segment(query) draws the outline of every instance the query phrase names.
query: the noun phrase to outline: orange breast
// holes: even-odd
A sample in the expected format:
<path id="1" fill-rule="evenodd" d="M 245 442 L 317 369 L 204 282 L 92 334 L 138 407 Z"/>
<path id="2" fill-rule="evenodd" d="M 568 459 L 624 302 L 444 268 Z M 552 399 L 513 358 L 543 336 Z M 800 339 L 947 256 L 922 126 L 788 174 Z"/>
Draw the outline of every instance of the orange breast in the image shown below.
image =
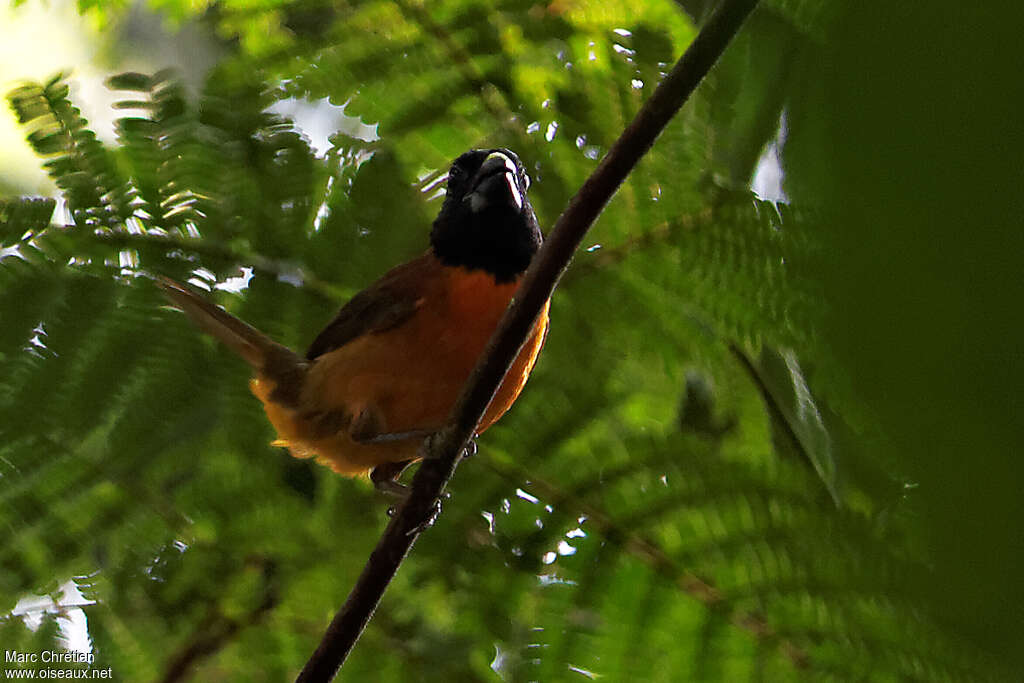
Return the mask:
<path id="1" fill-rule="evenodd" d="M 416 314 L 399 326 L 380 333 L 364 335 L 318 358 L 308 373 L 298 411 L 270 401 L 274 383 L 264 378 L 253 379 L 252 388 L 279 434 L 278 445 L 287 445 L 295 457 L 315 457 L 338 472 L 350 475 L 363 473 L 379 464 L 415 458 L 421 439 L 375 444 L 355 443 L 343 427 L 328 434 L 302 416 L 327 412 L 357 415 L 368 409 L 379 419 L 375 424 L 383 433 L 433 431 L 441 427 L 515 292 L 519 282 L 498 285 L 485 273 L 457 268 L 439 268 L 437 277 L 425 285 Z M 505 413 L 518 397 L 535 363 L 547 333 L 547 305 L 483 417 L 479 429 L 481 433 Z"/>

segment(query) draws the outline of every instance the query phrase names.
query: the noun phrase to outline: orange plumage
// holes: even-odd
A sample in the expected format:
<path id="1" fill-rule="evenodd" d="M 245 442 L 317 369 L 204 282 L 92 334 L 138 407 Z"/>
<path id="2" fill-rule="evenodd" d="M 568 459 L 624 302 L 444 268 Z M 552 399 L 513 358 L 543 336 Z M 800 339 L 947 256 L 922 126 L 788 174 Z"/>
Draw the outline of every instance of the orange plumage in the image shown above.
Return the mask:
<path id="1" fill-rule="evenodd" d="M 413 316 L 396 328 L 362 336 L 316 359 L 309 369 L 299 406 L 356 416 L 368 409 L 380 412 L 380 433 L 431 432 L 441 427 L 511 299 L 518 283 L 495 285 L 486 274 L 442 266 L 431 254 L 414 263 L 422 302 Z M 274 379 L 260 374 L 250 382 L 252 391 L 264 404 L 267 415 L 279 434 L 278 445 L 287 446 L 295 457 L 315 457 L 341 474 L 357 474 L 387 462 L 398 462 L 414 458 L 421 438 L 379 443 L 359 443 L 345 430 L 318 434 L 315 422 L 303 418 L 302 407 L 286 407 L 270 398 L 276 385 Z M 478 429 L 481 434 L 510 408 L 523 388 L 539 354 L 547 329 L 547 306 L 487 410 Z"/>

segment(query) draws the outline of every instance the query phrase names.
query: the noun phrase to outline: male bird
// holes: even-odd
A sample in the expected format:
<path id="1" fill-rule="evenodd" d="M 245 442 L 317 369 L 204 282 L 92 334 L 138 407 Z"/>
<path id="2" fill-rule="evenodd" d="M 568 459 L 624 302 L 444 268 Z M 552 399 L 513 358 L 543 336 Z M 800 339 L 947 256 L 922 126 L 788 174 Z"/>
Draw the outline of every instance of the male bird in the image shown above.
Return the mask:
<path id="1" fill-rule="evenodd" d="M 543 240 L 528 194 L 529 179 L 517 156 L 507 149 L 471 150 L 455 160 L 448 173 L 446 198 L 430 233 L 430 247 L 425 254 L 393 269 L 350 300 L 314 341 L 303 358 L 179 283 L 162 277 L 160 285 L 170 300 L 204 330 L 215 336 L 249 363 L 255 371 L 250 386 L 280 436 L 274 445 L 287 446 L 294 457 L 313 457 L 345 476 L 367 473 L 379 488 L 394 489 L 397 476 L 416 458 L 420 441 L 443 425 L 467 379 L 519 285 L 520 279 Z M 523 388 L 544 343 L 548 327 L 547 304 L 484 415 L 477 431 L 482 433 L 511 407 Z"/>

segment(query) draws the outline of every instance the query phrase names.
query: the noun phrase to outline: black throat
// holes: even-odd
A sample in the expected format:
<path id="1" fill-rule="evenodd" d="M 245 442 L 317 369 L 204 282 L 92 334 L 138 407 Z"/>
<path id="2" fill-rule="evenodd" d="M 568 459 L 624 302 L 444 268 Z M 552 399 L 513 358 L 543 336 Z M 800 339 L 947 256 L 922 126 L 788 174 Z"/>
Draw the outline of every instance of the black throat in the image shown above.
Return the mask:
<path id="1" fill-rule="evenodd" d="M 490 272 L 498 283 L 512 281 L 524 272 L 542 243 L 542 234 L 526 192 L 530 182 L 517 156 L 506 149 L 470 150 L 455 160 L 449 172 L 446 197 L 431 233 L 431 245 L 434 253 L 443 264 Z"/>

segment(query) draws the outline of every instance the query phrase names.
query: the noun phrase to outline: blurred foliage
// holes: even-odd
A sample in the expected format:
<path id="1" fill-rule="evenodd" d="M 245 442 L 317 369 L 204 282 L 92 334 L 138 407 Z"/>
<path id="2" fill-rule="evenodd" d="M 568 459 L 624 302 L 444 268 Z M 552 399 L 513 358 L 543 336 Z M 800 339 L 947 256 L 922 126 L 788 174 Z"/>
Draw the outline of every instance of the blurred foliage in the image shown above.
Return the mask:
<path id="1" fill-rule="evenodd" d="M 554 297 L 549 343 L 522 399 L 458 473 L 444 514 L 406 562 L 341 676 L 341 680 L 828 680 L 1006 680 L 1023 664 L 1019 420 L 1021 224 L 1013 202 L 1022 184 L 1014 105 L 1022 85 L 1006 49 L 1015 23 L 994 10 L 940 4 L 930 10 L 779 0 L 759 9 L 716 69 L 608 206 Z M 85 608 L 96 662 L 124 680 L 279 680 L 295 676 L 352 584 L 385 523 L 385 505 L 364 481 L 346 480 L 270 447 L 271 431 L 245 385 L 246 368 L 164 305 L 148 278 L 157 273 L 205 284 L 223 306 L 290 346 L 305 347 L 339 304 L 390 266 L 422 251 L 437 202 L 433 182 L 457 154 L 472 146 L 511 146 L 529 164 L 537 213 L 548 226 L 692 36 L 709 3 L 331 2 L 203 4 L 168 0 L 155 4 L 175 22 L 199 16 L 231 49 L 190 96 L 170 72 L 116 75 L 108 85 L 123 94 L 116 144 L 102 145 L 71 99 L 66 76 L 21 86 L 7 97 L 61 196 L 0 199 L 0 521 L 0 612 L 71 577 L 92 604 Z M 292 121 L 268 109 L 277 100 L 326 98 L 380 131 L 372 142 L 339 131 L 320 154 Z M 758 200 L 746 189 L 784 111 L 786 187 L 793 205 Z M 0 620 L 6 649 L 37 650 L 59 638 L 57 619 L 34 631 L 10 614 Z M 128 9 L 123 3 L 86 3 L 83 8 L 113 23 Z"/>

